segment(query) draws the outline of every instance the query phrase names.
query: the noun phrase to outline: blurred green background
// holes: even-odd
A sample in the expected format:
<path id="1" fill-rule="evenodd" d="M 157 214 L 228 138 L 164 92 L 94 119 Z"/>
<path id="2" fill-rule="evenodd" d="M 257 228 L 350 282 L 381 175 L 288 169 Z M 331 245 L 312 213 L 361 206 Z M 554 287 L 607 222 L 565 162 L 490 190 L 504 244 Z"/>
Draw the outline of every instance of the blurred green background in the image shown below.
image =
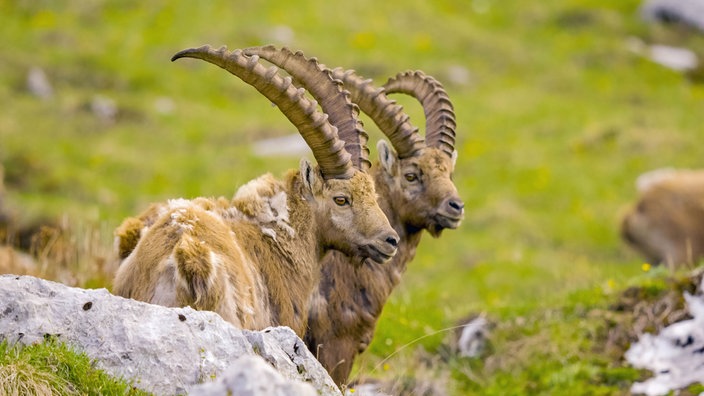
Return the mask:
<path id="1" fill-rule="evenodd" d="M 239 48 L 270 43 L 303 51 L 329 66 L 351 68 L 381 84 L 401 70 L 420 69 L 443 82 L 456 108 L 459 158 L 454 178 L 466 206 L 465 221 L 458 230 L 445 232 L 438 240 L 425 235 L 414 261 L 384 311 L 374 343 L 354 372 L 356 378 L 384 378 L 403 385 L 406 377 L 444 382 L 450 394 L 497 394 L 550 393 L 559 388 L 570 394 L 624 393 L 637 373 L 626 371 L 618 359 L 605 359 L 594 352 L 593 327 L 600 326 L 579 312 L 603 304 L 617 291 L 655 275 L 643 269 L 642 260 L 619 240 L 618 227 L 622 212 L 635 197 L 634 179 L 643 172 L 662 167 L 701 167 L 704 88 L 694 75 L 678 73 L 649 60 L 633 48 L 654 43 L 684 46 L 704 55 L 703 36 L 679 27 L 644 23 L 638 13 L 639 1 L 546 1 L 540 2 L 476 0 L 330 2 L 326 1 L 208 2 L 174 1 L 0 1 L 0 163 L 5 166 L 6 204 L 23 221 L 62 217 L 72 225 L 100 230 L 100 251 L 109 252 L 113 230 L 124 217 L 140 212 L 151 202 L 175 197 L 230 196 L 239 185 L 267 171 L 279 175 L 298 164 L 299 156 L 257 157 L 251 148 L 254 141 L 296 133 L 288 121 L 255 90 L 220 69 L 202 62 L 170 62 L 170 57 L 180 49 L 207 44 Z M 482 313 L 504 325 L 491 337 L 496 361 L 439 360 L 436 352 L 453 332 L 444 330 L 471 313 Z M 43 70 L 53 92 L 43 98 L 29 92 L 26 79 L 34 67 Z M 398 97 L 416 125 L 424 126 L 422 108 L 410 99 Z M 362 116 L 373 149 L 381 135 L 370 120 Z"/>

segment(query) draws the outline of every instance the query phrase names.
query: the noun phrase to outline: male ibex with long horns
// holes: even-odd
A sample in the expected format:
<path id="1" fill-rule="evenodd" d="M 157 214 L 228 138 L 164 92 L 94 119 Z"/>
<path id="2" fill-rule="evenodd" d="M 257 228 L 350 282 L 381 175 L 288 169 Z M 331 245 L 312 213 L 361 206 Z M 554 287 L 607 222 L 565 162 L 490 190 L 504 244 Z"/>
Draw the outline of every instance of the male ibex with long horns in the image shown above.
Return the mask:
<path id="1" fill-rule="evenodd" d="M 293 53 L 288 50 L 265 46 L 244 49 L 245 53 L 259 56 L 288 71 L 298 82 L 315 96 L 319 95 L 310 76 L 317 74 L 316 69 L 323 69 L 350 91 L 352 100 L 371 118 L 389 139 L 395 151 L 383 139 L 377 144 L 380 160 L 372 169 L 378 195 L 379 204 L 400 237 L 399 252 L 390 262 L 382 265 L 368 261 L 355 268 L 353 259 L 340 252 L 331 251 L 324 257 L 322 279 L 311 303 L 309 321 L 305 341 L 339 386 L 346 382 L 356 356 L 367 348 L 372 339 L 376 323 L 384 305 L 414 255 L 424 229 L 437 238 L 445 228 L 456 229 L 463 218 L 464 206 L 452 181 L 456 152 L 454 148 L 456 124 L 453 107 L 442 85 L 431 77 L 419 72 L 402 73 L 387 82 L 384 88 L 374 88 L 369 80 L 360 79 L 354 72 L 341 69 L 329 70 L 314 59 L 305 59 L 301 53 Z M 408 93 L 422 102 L 426 118 L 425 142 L 401 107 L 387 97 L 386 93 Z"/>
<path id="2" fill-rule="evenodd" d="M 286 325 L 302 336 L 306 327 L 310 297 L 320 277 L 320 262 L 327 250 L 336 249 L 352 257 L 355 264 L 367 259 L 380 264 L 389 260 L 397 251 L 398 235 L 391 227 L 377 203 L 373 180 L 366 172 L 369 166 L 366 135 L 357 119 L 359 109 L 349 101 L 348 95 L 324 73 L 319 73 L 317 83 L 326 88 L 328 95 L 320 99 L 321 108 L 336 122 L 329 122 L 327 115 L 320 112 L 315 101 L 309 101 L 290 79 L 279 76 L 275 67 L 267 69 L 259 63 L 258 57 L 204 46 L 179 52 L 172 59 L 192 57 L 218 65 L 254 87 L 276 105 L 296 127 L 311 148 L 318 164 L 316 168 L 303 159 L 299 171 L 290 171 L 281 182 L 266 174 L 240 188 L 232 200 L 200 198 L 192 200 L 175 200 L 153 206 L 137 218 L 128 219 L 117 230 L 118 255 L 123 259 L 115 279 L 114 292 L 119 295 L 168 306 L 191 306 L 197 309 L 214 311 L 237 326 L 249 329 L 260 329 L 267 326 Z"/>

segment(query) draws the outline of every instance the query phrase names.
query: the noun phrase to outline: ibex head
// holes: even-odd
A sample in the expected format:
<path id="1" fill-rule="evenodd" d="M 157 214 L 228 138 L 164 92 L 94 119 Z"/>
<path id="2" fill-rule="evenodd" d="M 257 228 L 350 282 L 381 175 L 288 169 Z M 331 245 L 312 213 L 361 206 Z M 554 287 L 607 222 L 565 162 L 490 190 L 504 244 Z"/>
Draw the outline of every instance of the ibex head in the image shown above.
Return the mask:
<path id="1" fill-rule="evenodd" d="M 457 228 L 461 222 L 464 212 L 464 203 L 460 198 L 452 179 L 457 153 L 454 147 L 456 123 L 452 104 L 442 85 L 435 79 L 418 71 L 398 74 L 384 85 L 387 94 L 398 93 L 408 94 L 418 99 L 422 104 L 426 119 L 425 147 L 417 151 L 412 149 L 402 153 L 394 153 L 384 142 L 378 146 L 381 163 L 389 176 L 395 171 L 401 176 L 394 177 L 401 182 L 400 188 L 407 203 L 403 206 L 410 223 L 426 229 L 434 236 L 438 236 L 444 228 Z M 396 144 L 402 151 L 406 146 Z"/>
<path id="2" fill-rule="evenodd" d="M 366 172 L 368 168 L 368 151 L 364 145 L 366 138 L 358 119 L 358 110 L 349 100 L 348 95 L 323 72 L 318 72 L 318 84 L 327 89 L 327 96 L 323 97 L 320 104 L 325 114 L 317 110 L 317 103 L 305 97 L 305 90 L 294 86 L 290 77 L 281 78 L 276 67 L 266 68 L 259 63 L 259 57 L 246 55 L 241 50 L 227 51 L 224 47 L 218 50 L 206 46 L 185 50 L 174 55 L 173 60 L 185 57 L 201 59 L 221 67 L 254 87 L 276 105 L 296 127 L 311 149 L 319 166 L 314 166 L 304 159 L 300 165 L 300 182 L 297 191 L 312 209 L 318 237 L 323 249 L 336 249 L 362 260 L 369 258 L 377 262 L 385 262 L 396 253 L 398 237 L 376 202 L 376 195 L 372 179 Z"/>
<path id="3" fill-rule="evenodd" d="M 361 171 L 355 172 L 350 179 L 324 179 L 321 173 L 307 166 L 303 159 L 301 169 L 304 183 L 304 195 L 314 207 L 314 212 L 321 242 L 328 248 L 338 250 L 352 257 L 361 264 L 366 257 L 378 263 L 383 263 L 392 257 L 396 252 L 399 237 L 391 227 L 376 201 L 376 194 L 373 181 L 369 175 Z"/>
<path id="4" fill-rule="evenodd" d="M 449 157 L 436 148 L 426 148 L 414 156 L 403 158 L 389 146 L 386 141 L 380 140 L 377 145 L 380 160 L 379 164 L 383 172 L 383 178 L 395 203 L 395 208 L 400 218 L 407 224 L 419 229 L 426 229 L 433 236 L 437 238 L 445 228 L 455 229 L 460 225 L 464 212 L 464 203 L 459 197 L 457 190 L 452 180 L 455 157 Z"/>
<path id="5" fill-rule="evenodd" d="M 419 229 L 426 229 L 434 236 L 439 236 L 444 228 L 458 228 L 464 213 L 464 205 L 451 178 L 457 154 L 454 148 L 456 122 L 452 105 L 442 85 L 434 79 L 419 72 L 402 73 L 387 82 L 385 88 L 377 89 L 371 86 L 371 80 L 362 80 L 354 72 L 341 69 L 331 70 L 320 64 L 315 58 L 307 59 L 300 53 L 293 53 L 286 48 L 278 49 L 272 46 L 246 48 L 244 52 L 250 55 L 261 57 L 286 70 L 318 99 L 329 95 L 315 77 L 321 71 L 332 78 L 336 85 L 341 83 L 350 92 L 351 100 L 370 116 L 390 140 L 395 150 L 382 140 L 378 146 L 381 166 L 384 173 L 383 188 L 388 188 L 395 211 L 403 223 Z M 424 142 L 417 129 L 408 123 L 408 116 L 402 112 L 402 108 L 386 97 L 386 92 L 410 94 L 421 101 L 426 115 L 426 138 Z M 366 140 L 367 134 L 357 134 Z M 333 124 L 345 122 L 337 119 Z"/>
<path id="6" fill-rule="evenodd" d="M 418 71 L 401 73 L 387 82 L 383 88 L 374 89 L 370 80 L 362 80 L 352 71 L 334 69 L 333 76 L 342 80 L 352 93 L 352 98 L 373 120 L 390 140 L 391 146 L 383 140 L 377 145 L 384 184 L 389 186 L 389 193 L 394 203 L 394 208 L 401 219 L 408 226 L 426 230 L 436 238 L 446 228 L 454 229 L 458 227 L 464 215 L 464 205 L 452 180 L 457 153 L 454 148 L 456 122 L 452 105 L 442 85 L 434 79 Z M 425 142 L 416 128 L 409 123 L 409 118 L 396 103 L 387 97 L 386 93 L 402 93 L 412 95 L 422 103 L 426 119 Z"/>

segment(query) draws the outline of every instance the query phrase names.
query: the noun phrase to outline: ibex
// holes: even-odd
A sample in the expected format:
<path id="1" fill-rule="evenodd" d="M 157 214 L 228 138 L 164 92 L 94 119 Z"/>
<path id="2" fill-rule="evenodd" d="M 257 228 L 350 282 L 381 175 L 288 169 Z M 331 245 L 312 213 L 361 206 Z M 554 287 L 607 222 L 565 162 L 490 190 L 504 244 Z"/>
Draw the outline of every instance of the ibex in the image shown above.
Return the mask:
<path id="1" fill-rule="evenodd" d="M 636 205 L 624 216 L 621 226 L 621 235 L 625 241 L 645 256 L 652 264 L 663 263 L 670 267 L 697 264 L 704 256 L 704 170 L 658 170 L 640 176 L 637 183 L 640 195 Z"/>
<path id="2" fill-rule="evenodd" d="M 249 329 L 260 329 L 268 326 L 287 325 L 302 337 L 307 321 L 309 300 L 321 274 L 320 261 L 327 251 L 334 248 L 354 258 L 350 266 L 368 259 L 382 265 L 397 252 L 398 237 L 376 202 L 376 194 L 372 178 L 365 172 L 369 166 L 366 147 L 361 143 L 365 135 L 358 120 L 357 107 L 350 102 L 348 95 L 322 71 L 317 78 L 318 84 L 327 87 L 330 95 L 321 99 L 322 110 L 345 122 L 330 124 L 327 115 L 317 110 L 317 102 L 306 99 L 304 90 L 293 85 L 290 77 L 282 78 L 275 67 L 267 69 L 258 62 L 258 57 L 205 46 L 178 52 L 172 60 L 187 57 L 201 59 L 221 67 L 253 86 L 277 106 L 296 127 L 311 148 L 318 167 L 302 159 L 299 171 L 290 171 L 281 182 L 267 174 L 242 186 L 232 200 L 201 198 L 190 200 L 174 200 L 151 207 L 138 218 L 127 219 L 117 230 L 118 255 L 123 259 L 114 281 L 114 292 L 119 295 L 166 306 L 191 306 L 196 309 L 214 311 L 237 326 Z"/>
<path id="3" fill-rule="evenodd" d="M 456 122 L 452 105 L 442 85 L 434 79 L 419 72 L 403 73 L 388 81 L 384 88 L 375 89 L 369 80 L 362 80 L 354 72 L 341 69 L 329 70 L 315 60 L 306 60 L 300 53 L 294 54 L 285 49 L 278 50 L 271 46 L 244 49 L 245 53 L 259 56 L 286 70 L 303 86 L 316 93 L 308 76 L 311 64 L 329 73 L 351 93 L 352 102 L 358 104 L 363 112 L 369 115 L 391 142 L 396 152 L 383 139 L 378 143 L 379 162 L 371 169 L 379 196 L 377 201 L 400 237 L 398 254 L 388 263 L 383 265 L 368 261 L 357 267 L 352 265 L 355 261 L 343 253 L 332 251 L 325 256 L 322 265 L 323 272 L 321 282 L 311 302 L 308 328 L 304 340 L 339 386 L 346 383 L 356 356 L 366 350 L 372 339 L 376 323 L 384 305 L 414 255 L 424 229 L 437 238 L 445 228 L 456 229 L 463 218 L 464 206 L 452 181 L 456 152 L 454 148 Z M 422 138 L 400 106 L 386 96 L 386 92 L 411 94 L 422 102 L 426 118 L 426 140 Z"/>

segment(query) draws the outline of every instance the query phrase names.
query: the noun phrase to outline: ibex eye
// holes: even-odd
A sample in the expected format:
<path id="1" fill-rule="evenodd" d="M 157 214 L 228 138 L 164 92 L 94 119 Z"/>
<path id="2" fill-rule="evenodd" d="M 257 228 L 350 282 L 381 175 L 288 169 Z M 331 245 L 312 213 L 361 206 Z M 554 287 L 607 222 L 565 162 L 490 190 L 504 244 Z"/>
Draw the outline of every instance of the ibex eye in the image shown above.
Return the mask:
<path id="1" fill-rule="evenodd" d="M 418 178 L 416 174 L 412 173 L 408 173 L 404 175 L 405 179 L 410 182 L 416 181 Z"/>
<path id="2" fill-rule="evenodd" d="M 339 206 L 344 206 L 349 204 L 349 202 L 347 198 L 343 196 L 336 196 L 338 197 L 334 197 L 334 202 Z"/>

